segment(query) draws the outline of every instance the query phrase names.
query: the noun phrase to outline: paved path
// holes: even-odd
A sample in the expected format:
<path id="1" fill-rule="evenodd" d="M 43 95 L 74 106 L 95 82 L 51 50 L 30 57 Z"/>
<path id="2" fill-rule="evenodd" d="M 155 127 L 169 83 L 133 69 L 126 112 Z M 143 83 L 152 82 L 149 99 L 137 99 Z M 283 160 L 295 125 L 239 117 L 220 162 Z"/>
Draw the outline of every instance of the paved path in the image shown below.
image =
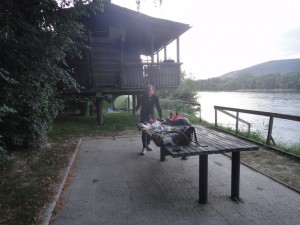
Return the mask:
<path id="1" fill-rule="evenodd" d="M 139 136 L 92 139 L 84 139 L 80 145 L 71 183 L 64 193 L 63 206 L 59 214 L 52 217 L 51 224 L 56 225 L 126 225 L 156 225 L 215 224 L 262 224 L 267 225 L 282 224 L 295 225 L 300 224 L 300 195 L 280 184 L 246 167 L 241 165 L 240 195 L 245 202 L 240 204 L 234 202 L 230 199 L 231 159 L 223 155 L 209 155 L 208 170 L 208 203 L 204 205 L 198 204 L 198 184 L 199 156 L 191 157 L 186 160 L 175 158 L 167 157 L 165 162 L 160 161 L 158 148 L 144 156 L 140 155 L 141 140 Z"/>

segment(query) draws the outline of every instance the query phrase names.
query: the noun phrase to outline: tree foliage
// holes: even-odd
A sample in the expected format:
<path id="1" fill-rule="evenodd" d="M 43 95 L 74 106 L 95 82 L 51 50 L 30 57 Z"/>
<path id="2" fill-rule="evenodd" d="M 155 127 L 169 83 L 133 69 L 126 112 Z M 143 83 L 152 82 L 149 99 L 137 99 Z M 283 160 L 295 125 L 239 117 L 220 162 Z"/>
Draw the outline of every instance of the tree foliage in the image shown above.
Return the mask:
<path id="1" fill-rule="evenodd" d="M 198 90 L 203 91 L 214 91 L 247 90 L 251 89 L 255 90 L 261 90 L 284 89 L 293 89 L 300 90 L 300 71 L 295 71 L 297 72 L 293 72 L 282 74 L 269 74 L 257 76 L 250 74 L 242 76 L 235 78 L 213 78 L 205 80 L 197 80 L 197 86 Z"/>
<path id="2" fill-rule="evenodd" d="M 138 10 L 139 11 L 141 7 L 141 1 L 140 0 L 136 0 L 137 11 Z M 153 1 L 156 7 L 157 4 L 161 5 L 163 1 L 164 0 L 153 0 Z"/>
<path id="3" fill-rule="evenodd" d="M 3 0 L 0 4 L 0 67 L 1 69 L 0 78 L 5 81 L 0 83 L 1 134 L 3 140 L 7 146 L 15 146 L 29 148 L 37 148 L 47 141 L 47 133 L 51 127 L 52 121 L 63 107 L 62 93 L 64 89 L 71 88 L 77 88 L 77 84 L 71 75 L 71 68 L 68 67 L 66 60 L 67 55 L 80 56 L 80 50 L 85 46 L 86 36 L 83 25 L 79 22 L 78 18 L 96 10 L 103 9 L 103 3 L 108 1 L 102 0 L 93 1 L 83 0 L 72 1 L 68 0 L 61 1 L 60 5 L 54 0 Z M 84 4 L 91 2 L 88 8 Z"/>
<path id="4" fill-rule="evenodd" d="M 0 98 L 1 105 L 0 106 L 0 123 L 2 123 L 2 118 L 7 115 L 16 112 L 14 109 L 8 106 L 3 102 L 4 94 L 3 90 L 0 90 L 1 93 Z M 18 83 L 13 79 L 11 78 L 9 73 L 5 70 L 2 68 L 0 68 L 0 83 L 5 83 L 5 85 L 13 85 Z M 4 144 L 1 139 L 2 137 L 1 133 L 0 136 L 0 154 L 4 152 Z"/>

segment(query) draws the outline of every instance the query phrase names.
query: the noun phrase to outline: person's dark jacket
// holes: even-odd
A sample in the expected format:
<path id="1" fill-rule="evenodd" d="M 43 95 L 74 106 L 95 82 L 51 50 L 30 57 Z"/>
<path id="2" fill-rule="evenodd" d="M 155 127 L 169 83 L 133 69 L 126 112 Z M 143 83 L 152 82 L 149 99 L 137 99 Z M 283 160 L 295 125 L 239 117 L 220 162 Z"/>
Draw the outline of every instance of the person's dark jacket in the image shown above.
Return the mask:
<path id="1" fill-rule="evenodd" d="M 156 108 L 160 119 L 161 117 L 162 119 L 162 110 L 159 102 L 159 98 L 155 95 L 153 94 L 150 98 L 146 93 L 139 98 L 137 103 L 136 110 L 140 108 L 141 106 L 141 111 L 140 115 L 141 119 L 141 122 L 148 122 L 152 119 L 154 119 L 154 105 Z"/>

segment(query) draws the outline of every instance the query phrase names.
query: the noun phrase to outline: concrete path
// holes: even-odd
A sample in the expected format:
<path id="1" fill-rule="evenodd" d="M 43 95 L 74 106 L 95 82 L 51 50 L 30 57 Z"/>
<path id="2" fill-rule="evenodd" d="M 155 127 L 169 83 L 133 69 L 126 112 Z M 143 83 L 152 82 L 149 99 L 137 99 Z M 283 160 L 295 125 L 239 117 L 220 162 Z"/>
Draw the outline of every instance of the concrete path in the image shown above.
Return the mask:
<path id="1" fill-rule="evenodd" d="M 159 160 L 159 149 L 155 147 L 154 151 L 148 153 L 144 156 L 140 156 L 141 146 L 140 136 L 125 137 L 93 139 L 84 139 L 79 148 L 75 168 L 71 182 L 65 191 L 62 208 L 58 214 L 52 217 L 51 225 L 125 225 L 156 225 L 215 224 L 261 224 L 300 225 L 300 195 L 263 175 L 241 165 L 240 195 L 245 203 L 237 204 L 230 199 L 231 175 L 231 159 L 223 155 L 209 155 L 208 170 L 208 203 L 204 205 L 198 204 L 198 189 L 199 157 L 195 156 L 184 160 L 178 158 L 166 157 L 165 163 Z"/>

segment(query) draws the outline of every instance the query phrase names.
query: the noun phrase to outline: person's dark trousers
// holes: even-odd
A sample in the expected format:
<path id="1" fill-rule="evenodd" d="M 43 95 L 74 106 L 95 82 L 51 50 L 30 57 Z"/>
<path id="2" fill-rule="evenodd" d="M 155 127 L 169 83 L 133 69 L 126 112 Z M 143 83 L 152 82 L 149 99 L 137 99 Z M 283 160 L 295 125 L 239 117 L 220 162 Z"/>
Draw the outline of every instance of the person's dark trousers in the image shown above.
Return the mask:
<path id="1" fill-rule="evenodd" d="M 144 131 L 142 131 L 142 140 L 143 148 L 145 148 L 149 145 L 151 140 L 151 136 Z"/>

